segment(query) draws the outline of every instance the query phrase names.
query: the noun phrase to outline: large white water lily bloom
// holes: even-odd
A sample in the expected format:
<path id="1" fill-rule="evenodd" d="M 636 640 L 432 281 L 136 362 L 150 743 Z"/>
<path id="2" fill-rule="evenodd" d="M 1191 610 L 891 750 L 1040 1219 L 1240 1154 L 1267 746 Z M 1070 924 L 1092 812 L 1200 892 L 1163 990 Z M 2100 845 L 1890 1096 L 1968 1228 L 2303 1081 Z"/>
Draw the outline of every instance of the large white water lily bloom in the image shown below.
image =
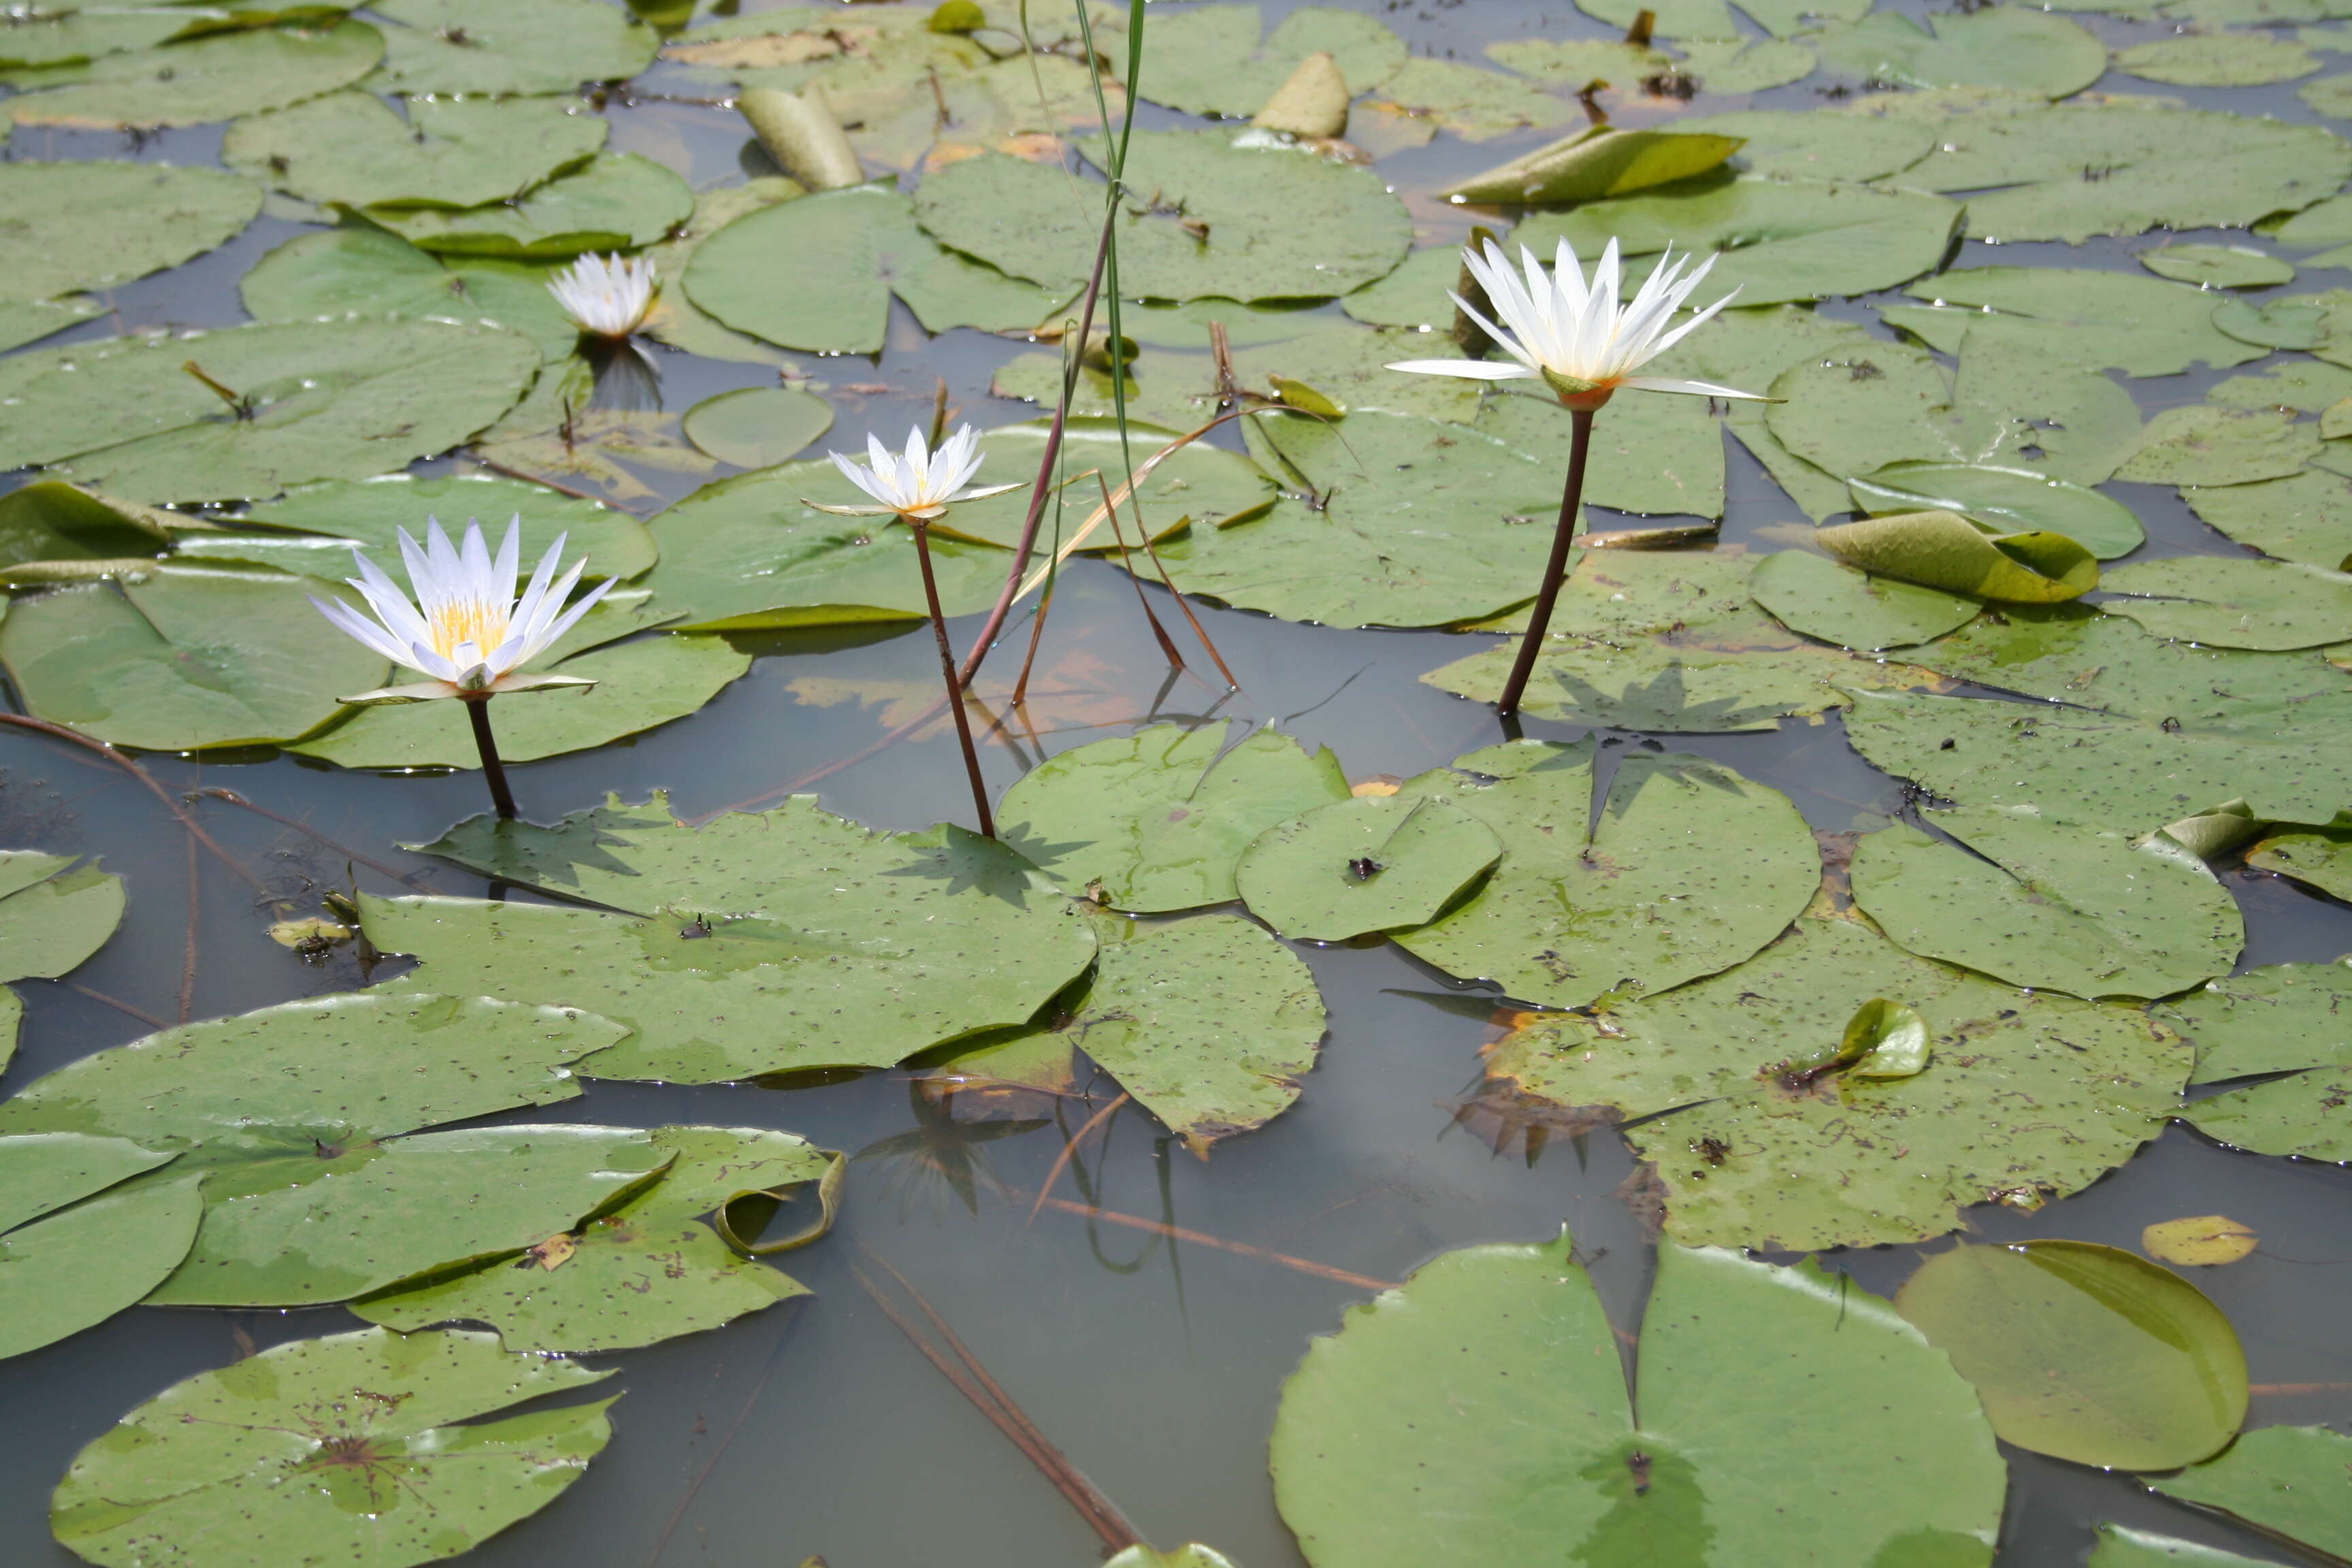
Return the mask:
<path id="1" fill-rule="evenodd" d="M 574 677 L 517 673 L 522 666 L 555 642 L 605 595 L 613 581 L 603 582 L 567 610 L 565 601 L 587 563 L 584 556 L 558 580 L 555 574 L 566 536 L 559 534 L 520 598 L 511 598 L 521 543 L 519 515 L 493 560 L 478 521 L 469 521 L 461 545 L 453 543 L 436 520 L 428 519 L 427 541 L 422 547 L 403 529 L 398 539 L 415 595 L 415 602 L 355 546 L 354 558 L 360 575 L 348 580 L 373 611 L 373 620 L 341 601 L 310 600 L 332 625 L 386 658 L 431 678 L 424 683 L 389 688 L 340 700 L 354 703 L 395 703 L 449 698 L 478 700 L 494 694 L 594 684 Z"/>
<path id="2" fill-rule="evenodd" d="M 654 304 L 658 279 L 655 263 L 648 258 L 586 254 L 578 258 L 570 268 L 552 277 L 546 285 L 571 321 L 583 332 L 611 340 L 625 339 L 641 326 Z"/>
<path id="3" fill-rule="evenodd" d="M 1664 253 L 1630 302 L 1619 303 L 1621 270 L 1617 241 L 1612 237 L 1588 281 L 1570 243 L 1560 240 L 1554 268 L 1548 275 L 1533 250 L 1521 247 L 1524 279 L 1513 268 L 1500 246 L 1488 240 L 1484 254 L 1465 247 L 1465 260 L 1502 321 L 1498 326 L 1456 293 L 1453 300 L 1511 357 L 1507 361 L 1457 360 L 1406 361 L 1387 365 L 1391 370 L 1485 380 L 1543 379 L 1570 408 L 1596 409 L 1621 388 L 1765 401 L 1762 395 L 1703 382 L 1637 375 L 1639 367 L 1666 351 L 1733 301 L 1738 289 L 1678 325 L 1674 319 L 1713 267 L 1713 256 L 1682 277 L 1691 256 Z"/>
<path id="4" fill-rule="evenodd" d="M 867 465 L 835 452 L 828 454 L 842 474 L 881 504 L 871 506 L 836 506 L 803 499 L 803 503 L 822 511 L 845 516 L 898 515 L 910 522 L 928 522 L 944 514 L 950 503 L 982 499 L 1021 488 L 1019 483 L 964 489 L 985 459 L 976 449 L 978 433 L 968 424 L 944 441 L 937 452 L 930 452 L 920 430 L 911 430 L 903 454 L 895 454 L 869 433 Z"/>

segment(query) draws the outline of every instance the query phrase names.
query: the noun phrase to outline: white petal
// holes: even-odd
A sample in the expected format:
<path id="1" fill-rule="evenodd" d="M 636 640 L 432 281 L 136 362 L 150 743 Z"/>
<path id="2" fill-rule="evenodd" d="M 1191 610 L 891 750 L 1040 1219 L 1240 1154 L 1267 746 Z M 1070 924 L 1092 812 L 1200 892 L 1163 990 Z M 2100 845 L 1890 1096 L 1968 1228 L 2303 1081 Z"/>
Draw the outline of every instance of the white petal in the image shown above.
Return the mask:
<path id="1" fill-rule="evenodd" d="M 380 626 L 340 601 L 328 601 L 310 595 L 310 602 L 337 629 L 391 661 L 405 663 L 405 655 L 398 641 Z"/>
<path id="2" fill-rule="evenodd" d="M 1015 482 L 963 490 L 949 498 L 950 501 L 960 502 L 988 498 L 1024 488 L 1027 481 Z"/>
<path id="3" fill-rule="evenodd" d="M 1467 360 L 1424 360 L 1390 363 L 1383 368 L 1399 372 L 1444 375 L 1484 381 L 1538 378 L 1541 373 L 1524 364 Z"/>
<path id="4" fill-rule="evenodd" d="M 1705 382 L 1655 377 L 1633 376 L 1619 382 L 1619 389 L 1687 394 L 1741 400 L 1780 401 L 1765 395 L 1759 395 Z"/>

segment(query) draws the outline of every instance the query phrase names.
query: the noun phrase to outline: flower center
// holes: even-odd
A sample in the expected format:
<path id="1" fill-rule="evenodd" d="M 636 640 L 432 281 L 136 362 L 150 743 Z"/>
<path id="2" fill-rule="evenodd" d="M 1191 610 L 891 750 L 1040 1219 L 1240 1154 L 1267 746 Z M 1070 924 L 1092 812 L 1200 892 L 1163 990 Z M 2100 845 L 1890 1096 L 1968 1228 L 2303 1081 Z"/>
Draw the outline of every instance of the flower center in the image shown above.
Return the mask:
<path id="1" fill-rule="evenodd" d="M 457 648 L 468 643 L 486 655 L 503 643 L 508 630 L 509 605 L 476 599 L 463 599 L 439 605 L 431 613 L 428 621 L 434 650 L 446 658 L 454 656 Z"/>

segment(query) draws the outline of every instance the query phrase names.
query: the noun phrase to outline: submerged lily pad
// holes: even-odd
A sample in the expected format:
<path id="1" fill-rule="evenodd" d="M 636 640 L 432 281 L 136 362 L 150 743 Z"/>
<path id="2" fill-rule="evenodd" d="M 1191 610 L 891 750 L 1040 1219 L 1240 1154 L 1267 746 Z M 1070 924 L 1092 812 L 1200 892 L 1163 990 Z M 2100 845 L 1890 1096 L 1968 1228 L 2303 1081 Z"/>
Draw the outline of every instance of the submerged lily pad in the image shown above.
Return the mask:
<path id="1" fill-rule="evenodd" d="M 1876 651 L 1929 642 L 1972 619 L 1981 606 L 1976 600 L 1891 579 L 1874 577 L 1820 555 L 1801 551 L 1780 551 L 1759 559 L 1750 578 L 1758 602 L 1790 629 L 1852 650 Z"/>
<path id="2" fill-rule="evenodd" d="M 1927 1259 L 1895 1296 L 1895 1306 L 1974 1385 L 1995 1432 L 2010 1444 L 2092 1467 L 2162 1470 L 2206 1458 L 2231 1440 L 2247 1412 L 2248 1394 L 2244 1353 L 2226 1315 L 2184 1279 L 2127 1251 L 2084 1241 L 2035 1239 L 2003 1247 L 1961 1245 Z"/>
<path id="3" fill-rule="evenodd" d="M 820 194 L 745 213 L 699 243 L 686 268 L 682 285 L 695 305 L 729 327 L 784 347 L 827 353 L 874 353 L 883 347 L 891 296 L 898 295 L 930 331 L 965 325 L 992 331 L 1028 331 L 1047 319 L 1079 287 L 1041 287 L 942 248 L 915 223 L 915 208 L 907 196 L 874 185 Z"/>
<path id="4" fill-rule="evenodd" d="M 621 1206 L 519 1254 L 508 1253 L 457 1272 L 404 1283 L 351 1304 L 357 1316 L 404 1333 L 439 1323 L 475 1321 L 492 1325 L 508 1350 L 545 1352 L 630 1349 L 718 1326 L 807 1291 L 785 1273 L 730 1247 L 705 1216 L 819 1180 L 838 1158 L 790 1133 L 759 1129 L 676 1126 L 653 1129 L 651 1141 L 675 1159 L 658 1184 Z"/>
<path id="5" fill-rule="evenodd" d="M 1906 460 L 1848 478 L 1847 487 L 1859 510 L 1873 514 L 1930 510 L 1952 510 L 2001 532 L 2054 532 L 2070 538 L 2102 561 L 2127 554 L 2145 542 L 2145 531 L 2135 514 L 2119 500 L 2090 488 L 2031 469 L 1996 466 Z"/>
<path id="6" fill-rule="evenodd" d="M 1236 868 L 1236 885 L 1252 912 L 1291 939 L 1333 942 L 1430 921 L 1499 859 L 1503 847 L 1491 827 L 1457 807 L 1424 797 L 1367 795 L 1321 805 L 1265 831 L 1245 848 Z"/>
<path id="7" fill-rule="evenodd" d="M 1234 739 L 1230 722 L 1192 729 L 1164 724 L 1063 752 L 1031 771 L 1006 792 L 997 812 L 1004 837 L 1071 892 L 1097 889 L 1112 908 L 1137 912 L 1168 911 L 1228 901 L 1236 897 L 1235 866 L 1244 848 L 1264 831 L 1300 812 L 1349 797 L 1337 758 L 1327 748 L 1310 755 L 1290 737 L 1268 729 Z"/>
<path id="8" fill-rule="evenodd" d="M 123 1140 L 65 1133 L 0 1137 L 0 1358 L 20 1354 L 78 1332 L 137 1302 L 177 1267 L 196 1233 L 203 1208 L 198 1176 L 182 1175 L 135 1183 L 130 1180 L 174 1158 Z"/>
<path id="9" fill-rule="evenodd" d="M 1335 7 L 1310 6 L 1289 12 L 1261 43 L 1259 8 L 1255 5 L 1221 4 L 1192 7 L 1152 19 L 1146 47 L 1150 65 L 1137 87 L 1148 100 L 1191 113 L 1240 119 L 1255 113 L 1310 53 L 1329 52 L 1352 95 L 1380 87 L 1407 64 L 1407 47 L 1387 26 L 1371 16 Z"/>
<path id="10" fill-rule="evenodd" d="M 2339 1559 L 2352 1555 L 2352 1525 L 2347 1525 L 2347 1506 L 2352 1500 L 2352 1439 L 2324 1426 L 2270 1426 L 2244 1433 L 2222 1454 L 2172 1476 L 2142 1478 L 2158 1493 L 2229 1516 L 2263 1534 L 2300 1543 Z"/>
<path id="11" fill-rule="evenodd" d="M 1325 1568 L 1441 1561 L 1459 1548 L 1461 1520 L 1477 1519 L 1484 1553 L 1497 1562 L 1685 1562 L 1853 1568 L 1915 1560 L 1976 1568 L 1990 1562 L 2007 1478 L 1975 1396 L 1946 1361 L 1881 1300 L 1805 1263 L 1784 1269 L 1721 1250 L 1662 1247 L 1638 1341 L 1639 1421 L 1628 1404 L 1628 1378 L 1608 1314 L 1565 1234 L 1548 1245 L 1492 1245 L 1449 1252 L 1346 1318 L 1339 1335 L 1316 1340 L 1285 1387 L 1271 1446 L 1276 1502 L 1309 1560 Z M 1820 1433 L 1823 1451 L 1804 1467 L 1783 1463 L 1787 1432 Z M 1842 1528 L 1823 1533 L 1817 1522 L 1833 1512 Z M 1940 1478 L 1933 1488 L 1909 1484 L 1920 1473 Z"/>
<path id="12" fill-rule="evenodd" d="M 378 204 L 465 207 L 513 199 L 564 168 L 594 155 L 604 143 L 609 124 L 601 117 L 553 100 L 411 99 L 404 119 L 371 93 L 351 89 L 234 122 L 223 142 L 223 162 L 278 189 L 310 201 L 359 206 Z"/>
<path id="13" fill-rule="evenodd" d="M 2133 564 L 2110 573 L 2102 585 L 2114 596 L 2102 600 L 2102 610 L 2135 620 L 2155 635 L 2222 647 L 2280 650 L 2318 647 L 2352 638 L 2352 575 L 2298 563 L 2210 557 L 2179 557 Z"/>
<path id="14" fill-rule="evenodd" d="M 74 290 L 109 289 L 186 260 L 214 248 L 240 232 L 260 210 L 262 189 L 244 179 L 210 169 L 90 160 L 58 163 L 0 162 L 0 206 L 10 217 L 0 230 L 0 299 L 30 303 Z M 71 323 L 62 315 L 47 331 Z"/>
<path id="15" fill-rule="evenodd" d="M 1820 881 L 1818 848 L 1789 799 L 1720 764 L 1688 755 L 1632 754 L 1620 766 L 1604 802 L 1594 808 L 1591 741 L 1568 745 L 1522 741 L 1487 748 L 1411 781 L 1400 795 L 1450 803 L 1487 824 L 1505 845 L 1502 859 L 1476 894 L 1431 924 L 1395 936 L 1408 951 L 1455 976 L 1496 980 L 1511 997 L 1555 1007 L 1583 1006 L 1606 994 L 1658 992 L 1738 963 L 1770 942 L 1804 906 Z"/>
<path id="16" fill-rule="evenodd" d="M 374 205 L 365 209 L 365 216 L 425 250 L 439 254 L 536 260 L 561 260 L 583 252 L 644 247 L 662 239 L 693 213 L 694 195 L 682 179 L 662 164 L 635 153 L 599 153 L 579 169 L 541 184 L 515 202 L 457 208 Z"/>
<path id="17" fill-rule="evenodd" d="M 359 1561 L 401 1568 L 458 1554 L 556 1500 L 610 1438 L 607 1401 L 560 1406 L 494 1421 L 476 1420 L 522 1401 L 593 1384 L 608 1376 L 558 1359 L 507 1352 L 492 1333 L 444 1333 L 408 1337 L 370 1330 L 278 1345 L 233 1364 L 188 1378 L 143 1403 L 81 1450 L 52 1499 L 50 1522 L 60 1542 L 102 1568 L 138 1568 L 163 1551 L 185 1568 L 245 1568 L 263 1551 L 275 1568 L 320 1568 Z"/>
<path id="18" fill-rule="evenodd" d="M 1994 5 L 1973 11 L 1932 15 L 1924 25 L 1901 13 L 1881 10 L 1849 25 L 1829 28 L 1812 42 L 1828 67 L 1850 76 L 1925 89 L 1982 87 L 2030 90 L 2050 99 L 2063 98 L 2095 82 L 2107 69 L 2107 50 L 2094 33 L 2065 18 L 2021 5 Z"/>
<path id="19" fill-rule="evenodd" d="M 1748 963 L 1667 994 L 1607 1003 L 1597 1016 L 1548 1015 L 1526 1021 L 1491 1050 L 1488 1071 L 1551 1104 L 1611 1108 L 1626 1120 L 1625 1136 L 1665 1185 L 1667 1232 L 1679 1239 L 1791 1250 L 1924 1240 L 1955 1227 L 1968 1205 L 2001 1200 L 2026 1206 L 2088 1185 L 2160 1132 L 2189 1069 L 2189 1049 L 2135 1010 L 2026 993 L 1903 952 L 1864 922 L 1815 912 Z M 1785 1074 L 1792 1060 L 1837 1044 L 1858 1004 L 1883 997 L 1917 1008 L 1934 1031 L 1927 1068 L 1911 1077 L 1870 1080 L 1832 1072 L 1806 1080 Z"/>
<path id="20" fill-rule="evenodd" d="M 1134 190 L 1156 192 L 1156 206 L 1126 208 L 1118 234 L 1120 287 L 1140 298 L 1183 300 L 1211 296 L 1245 300 L 1328 297 L 1347 292 L 1388 273 L 1410 249 L 1412 226 L 1404 206 L 1376 174 L 1295 148 L 1239 144 L 1230 131 L 1136 132 L 1129 148 L 1124 181 Z M 1066 172 L 998 153 L 955 163 L 927 179 L 914 198 L 921 226 L 941 244 L 1066 297 L 1084 286 L 1097 243 L 1101 214 L 1093 201 L 1074 201 Z M 1089 157 L 1102 156 L 1098 143 L 1088 143 Z"/>
<path id="21" fill-rule="evenodd" d="M 0 661 L 32 713 L 118 744 L 163 751 L 272 743 L 307 734 L 339 710 L 340 698 L 384 684 L 387 661 L 335 629 L 307 601 L 333 592 L 331 584 L 270 572 L 167 564 L 123 581 L 69 585 L 15 605 L 0 626 Z"/>
<path id="22" fill-rule="evenodd" d="M 609 802 L 550 828 L 478 818 L 429 847 L 491 876 L 627 911 L 435 898 L 362 901 L 366 928 L 380 949 L 414 954 L 424 967 L 392 984 L 458 986 L 488 994 L 556 995 L 618 1020 L 638 1032 L 595 1064 L 599 1076 L 713 1082 L 803 1068 L 889 1065 L 927 1047 L 977 1032 L 1021 1025 L 1093 962 L 1095 938 L 1068 901 L 1012 850 L 950 826 L 908 834 L 875 834 L 799 798 L 770 812 L 725 814 L 698 830 L 673 821 L 659 795 L 641 807 Z"/>
<path id="23" fill-rule="evenodd" d="M 2213 326 L 2215 297 L 2203 288 L 2096 268 L 1982 267 L 1948 270 L 1907 290 L 1913 297 L 1933 300 L 1929 307 L 1882 307 L 1885 319 L 1947 353 L 2003 342 L 2095 367 L 2113 367 L 2138 376 L 2174 374 L 2200 363 L 2221 369 L 2261 357 L 2259 351 Z"/>
<path id="24" fill-rule="evenodd" d="M 2117 51 L 2115 60 L 2116 68 L 2145 79 L 2178 85 L 2206 87 L 2253 86 L 2290 80 L 2313 74 L 2322 68 L 2318 57 L 2303 46 L 2283 37 L 2253 33 L 2218 33 L 2155 39 Z"/>
<path id="25" fill-rule="evenodd" d="M 103 130 L 188 126 L 282 108 L 350 85 L 370 73 L 383 55 L 385 44 L 375 28 L 341 17 L 315 26 L 295 25 L 212 33 L 152 48 L 111 55 L 43 76 L 45 80 L 67 79 L 68 84 L 11 97 L 6 107 L 16 124 Z"/>
<path id="26" fill-rule="evenodd" d="M 368 478 L 445 449 L 477 433 L 512 404 L 539 365 L 539 351 L 519 333 L 438 321 L 390 320 L 258 326 L 186 335 L 111 339 L 16 355 L 0 363 L 0 396 L 23 410 L 0 442 L 0 465 L 44 464 L 74 481 L 130 500 L 184 501 L 264 497 L 309 480 Z M 191 363 L 247 402 L 251 416 L 240 416 L 184 366 Z"/>
<path id="27" fill-rule="evenodd" d="M 489 11 L 465 0 L 372 0 L 369 14 L 396 25 L 384 29 L 384 60 L 368 86 L 411 95 L 569 93 L 585 82 L 619 80 L 633 76 L 651 63 L 660 47 L 657 31 L 638 15 L 590 0 L 502 0 Z"/>

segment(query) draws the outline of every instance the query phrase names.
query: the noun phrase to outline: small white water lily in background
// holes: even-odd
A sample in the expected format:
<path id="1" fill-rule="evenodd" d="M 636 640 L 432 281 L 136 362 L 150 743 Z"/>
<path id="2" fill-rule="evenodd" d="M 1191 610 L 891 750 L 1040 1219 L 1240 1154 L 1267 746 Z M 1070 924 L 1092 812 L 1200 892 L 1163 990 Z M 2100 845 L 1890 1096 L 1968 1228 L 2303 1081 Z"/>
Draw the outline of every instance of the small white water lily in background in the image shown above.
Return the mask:
<path id="1" fill-rule="evenodd" d="M 1588 282 L 1571 246 L 1563 238 L 1549 276 L 1533 251 L 1522 246 L 1523 280 L 1500 247 L 1490 239 L 1484 253 L 1465 247 L 1465 261 L 1502 321 L 1493 322 L 1458 293 L 1450 296 L 1512 360 L 1431 360 L 1391 363 L 1390 370 L 1483 380 L 1543 379 L 1570 408 L 1598 409 L 1618 390 L 1645 390 L 1762 401 L 1762 395 L 1703 382 L 1637 375 L 1635 372 L 1711 319 L 1736 298 L 1737 289 L 1677 326 L 1673 320 L 1715 264 L 1712 256 L 1684 278 L 1690 257 L 1664 253 L 1629 304 L 1619 304 L 1621 268 L 1617 241 L 1612 237 Z"/>
<path id="2" fill-rule="evenodd" d="M 835 506 L 803 499 L 803 503 L 822 511 L 843 516 L 898 515 L 910 523 L 926 523 L 944 514 L 951 503 L 982 499 L 1021 488 L 1019 483 L 964 489 L 985 459 L 976 449 L 977 432 L 967 424 L 942 443 L 937 452 L 930 452 L 920 430 L 911 430 L 903 454 L 895 454 L 869 433 L 867 463 L 862 464 L 836 451 L 828 455 L 845 478 L 881 504 L 874 506 Z"/>
<path id="3" fill-rule="evenodd" d="M 1549 555 L 1513 667 L 1497 700 L 1499 713 L 1515 715 L 1533 673 L 1570 559 L 1594 416 L 1619 390 L 1644 390 L 1769 402 L 1763 395 L 1704 382 L 1638 375 L 1640 367 L 1674 346 L 1731 303 L 1737 289 L 1676 325 L 1675 318 L 1714 266 L 1712 257 L 1684 277 L 1690 257 L 1664 253 L 1630 303 L 1620 304 L 1621 268 L 1618 243 L 1612 237 L 1588 280 L 1571 246 L 1563 238 L 1549 275 L 1532 250 L 1522 246 L 1522 268 L 1516 273 L 1499 244 L 1465 248 L 1465 261 L 1502 322 L 1494 322 L 1458 292 L 1450 297 L 1511 360 L 1412 360 L 1388 364 L 1390 370 L 1491 381 L 1541 379 L 1570 413 L 1572 433 L 1564 494 Z"/>
<path id="4" fill-rule="evenodd" d="M 627 338 L 641 326 L 651 310 L 656 295 L 657 275 L 655 263 L 648 258 L 583 254 L 569 268 L 552 277 L 546 285 L 572 323 L 583 333 L 615 341 Z"/>

